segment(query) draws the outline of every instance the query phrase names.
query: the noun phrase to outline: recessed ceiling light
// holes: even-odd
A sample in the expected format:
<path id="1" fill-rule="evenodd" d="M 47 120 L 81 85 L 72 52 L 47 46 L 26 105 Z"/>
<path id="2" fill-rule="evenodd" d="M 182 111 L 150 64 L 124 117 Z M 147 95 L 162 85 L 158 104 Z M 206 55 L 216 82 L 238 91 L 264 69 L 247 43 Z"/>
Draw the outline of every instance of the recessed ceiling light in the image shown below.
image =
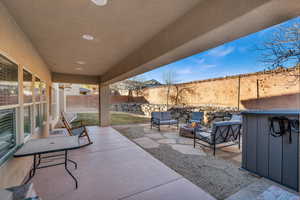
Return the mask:
<path id="1" fill-rule="evenodd" d="M 80 65 L 83 65 L 87 63 L 84 61 L 77 61 L 76 63 Z"/>
<path id="2" fill-rule="evenodd" d="M 81 71 L 84 69 L 82 67 L 78 67 L 74 69 L 77 69 L 75 70 Z"/>
<path id="3" fill-rule="evenodd" d="M 82 34 L 82 38 L 86 40 L 94 40 L 94 37 L 93 36 L 88 34 L 84 34 L 83 36 Z"/>
<path id="4" fill-rule="evenodd" d="M 108 1 L 109 0 L 91 0 L 92 2 L 98 6 L 103 6 L 107 5 Z"/>

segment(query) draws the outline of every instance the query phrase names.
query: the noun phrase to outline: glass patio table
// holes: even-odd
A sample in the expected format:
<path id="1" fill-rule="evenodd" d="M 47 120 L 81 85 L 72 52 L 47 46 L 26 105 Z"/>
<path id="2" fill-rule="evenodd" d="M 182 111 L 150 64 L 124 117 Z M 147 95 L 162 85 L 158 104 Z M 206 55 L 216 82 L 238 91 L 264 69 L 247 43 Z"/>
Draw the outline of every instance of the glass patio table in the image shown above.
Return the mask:
<path id="1" fill-rule="evenodd" d="M 33 165 L 29 173 L 29 176 L 25 182 L 25 184 L 29 182 L 34 176 L 37 169 L 40 169 L 60 165 L 64 165 L 65 169 L 75 182 L 76 190 L 78 187 L 78 181 L 70 171 L 68 168 L 68 162 L 72 162 L 77 170 L 77 164 L 75 161 L 68 159 L 68 151 L 80 148 L 79 137 L 77 136 L 58 136 L 56 137 L 51 137 L 38 139 L 34 139 L 30 140 L 23 145 L 14 155 L 14 157 L 20 157 L 33 156 Z M 55 160 L 63 160 L 63 161 L 58 162 Z"/>

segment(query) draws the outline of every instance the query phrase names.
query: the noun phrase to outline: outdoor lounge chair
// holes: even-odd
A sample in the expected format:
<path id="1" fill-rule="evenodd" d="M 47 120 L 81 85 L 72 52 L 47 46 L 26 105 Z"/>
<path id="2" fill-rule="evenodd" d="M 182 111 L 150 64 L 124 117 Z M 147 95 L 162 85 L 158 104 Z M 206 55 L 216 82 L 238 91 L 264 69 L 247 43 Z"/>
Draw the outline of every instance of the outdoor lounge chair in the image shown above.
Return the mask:
<path id="1" fill-rule="evenodd" d="M 62 121 L 63 123 L 68 132 L 69 135 L 72 136 L 86 137 L 88 141 L 89 142 L 85 145 L 89 145 L 93 143 L 90 138 L 86 128 L 83 123 L 82 120 L 72 121 L 72 123 L 68 121 L 64 112 L 61 113 Z M 71 124 L 80 124 L 76 126 L 75 126 Z"/>
<path id="2" fill-rule="evenodd" d="M 171 118 L 171 112 L 152 112 L 151 115 L 151 130 L 153 126 L 154 127 L 157 127 L 160 132 L 160 126 L 163 125 L 176 125 L 178 130 L 179 125 L 179 121 Z"/>
<path id="3" fill-rule="evenodd" d="M 223 121 L 221 122 L 217 122 L 213 123 L 213 127 L 212 127 L 211 131 L 204 131 L 200 129 L 202 128 L 195 129 L 194 138 L 194 149 L 196 144 L 196 143 L 206 147 L 212 148 L 213 150 L 213 155 L 215 155 L 216 149 L 217 148 L 221 148 L 238 144 L 238 148 L 240 149 L 240 143 L 241 129 L 242 123 L 239 121 Z M 220 144 L 225 144 L 219 147 L 216 146 Z"/>
<path id="4" fill-rule="evenodd" d="M 187 123 L 193 123 L 193 122 L 201 124 L 200 123 L 202 122 L 204 114 L 203 112 L 192 112 L 191 118 L 190 116 L 188 120 L 187 118 Z"/>

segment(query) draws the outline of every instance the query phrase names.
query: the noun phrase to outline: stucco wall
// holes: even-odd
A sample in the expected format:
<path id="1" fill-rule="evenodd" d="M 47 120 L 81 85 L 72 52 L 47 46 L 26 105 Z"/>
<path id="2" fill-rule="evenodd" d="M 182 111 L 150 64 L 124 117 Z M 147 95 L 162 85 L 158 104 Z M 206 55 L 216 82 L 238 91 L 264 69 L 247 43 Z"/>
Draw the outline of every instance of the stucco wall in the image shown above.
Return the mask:
<path id="1" fill-rule="evenodd" d="M 99 95 L 67 95 L 66 98 L 66 108 L 67 112 L 98 112 L 99 110 Z"/>
<path id="2" fill-rule="evenodd" d="M 241 109 L 271 109 L 300 108 L 299 101 L 300 86 L 299 81 L 294 78 L 297 73 L 299 77 L 299 68 L 295 68 L 294 70 L 286 72 L 281 71 L 280 73 L 263 73 L 249 74 L 240 76 L 235 76 L 217 79 L 213 79 L 182 84 L 178 84 L 178 91 L 175 86 L 171 87 L 169 103 L 175 104 L 175 98 L 179 90 L 179 105 L 193 105 L 197 106 L 202 105 L 214 105 L 228 107 L 238 107 L 238 103 Z M 144 89 L 143 93 L 144 97 L 150 104 L 167 104 L 167 86 L 162 86 L 160 87 Z M 240 87 L 240 97 L 238 99 L 239 89 Z M 239 78 L 240 80 L 240 86 L 239 85 Z"/>
<path id="3" fill-rule="evenodd" d="M 99 95 L 66 95 L 66 108 L 67 112 L 98 112 L 99 110 Z M 135 102 L 136 103 L 147 103 L 143 97 L 123 96 L 117 95 L 115 96 L 110 96 L 110 104 L 129 103 Z"/>
<path id="4" fill-rule="evenodd" d="M 43 60 L 33 46 L 30 41 L 22 31 L 8 12 L 4 5 L 0 1 L 0 53 L 14 62 L 19 65 L 20 69 L 24 67 L 39 77 L 39 78 L 47 83 L 47 88 L 51 83 L 51 74 L 49 70 Z M 29 170 L 31 165 L 30 159 L 16 159 L 12 158 L 4 164 L 0 166 L 0 188 L 7 187 L 20 184 Z M 49 89 L 47 89 L 47 102 L 49 99 Z"/>
<path id="5" fill-rule="evenodd" d="M 48 83 L 51 83 L 51 74 L 48 68 L 30 41 L 16 23 L 14 19 L 10 15 L 4 5 L 0 1 L 0 28 L 1 26 L 0 33 L 0 53 L 7 57 L 13 61 L 17 64 L 27 69 L 33 73 L 37 74 L 40 78 Z"/>

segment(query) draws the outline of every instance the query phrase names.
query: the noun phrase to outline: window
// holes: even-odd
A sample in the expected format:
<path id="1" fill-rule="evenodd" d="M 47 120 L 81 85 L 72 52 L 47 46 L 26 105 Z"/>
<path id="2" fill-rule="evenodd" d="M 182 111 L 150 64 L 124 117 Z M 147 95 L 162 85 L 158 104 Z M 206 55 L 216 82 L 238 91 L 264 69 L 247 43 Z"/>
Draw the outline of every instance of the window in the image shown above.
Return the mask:
<path id="1" fill-rule="evenodd" d="M 50 107 L 50 111 L 51 119 L 54 119 L 52 120 L 56 119 L 57 115 L 58 115 L 57 104 L 57 85 L 55 84 L 53 84 L 53 87 L 51 87 L 50 105 L 51 105 Z"/>
<path id="2" fill-rule="evenodd" d="M 38 102 L 42 101 L 41 100 L 41 82 L 39 78 L 37 77 L 35 77 L 34 90 L 35 101 Z"/>
<path id="3" fill-rule="evenodd" d="M 0 106 L 14 105 L 18 104 L 18 66 L 15 64 L 4 58 L 0 56 Z"/>
<path id="4" fill-rule="evenodd" d="M 32 121 L 31 118 L 32 106 L 24 106 L 24 138 L 26 138 L 31 135 L 32 131 L 31 125 Z"/>
<path id="5" fill-rule="evenodd" d="M 16 119 L 17 111 L 19 106 L 18 103 L 18 66 L 7 59 L 1 56 L 0 57 L 0 161 L 5 156 L 13 149 L 16 147 L 16 123 L 17 125 Z"/>
<path id="6" fill-rule="evenodd" d="M 40 128 L 47 119 L 46 83 L 41 80 L 25 69 L 23 69 L 23 77 L 19 77 L 19 66 L 6 58 L 0 55 L 0 165 L 17 149 L 17 145 L 29 139 L 35 128 Z M 20 106 L 19 98 L 23 98 L 23 107 Z M 19 86 L 19 78 L 23 79 L 23 84 Z M 19 96 L 19 92 L 20 88 L 23 92 L 22 96 Z"/>
<path id="7" fill-rule="evenodd" d="M 24 103 L 32 103 L 33 101 L 32 91 L 33 83 L 33 77 L 31 73 L 25 70 L 23 70 L 23 87 L 24 99 Z"/>
<path id="8" fill-rule="evenodd" d="M 24 104 L 24 138 L 28 138 L 32 133 L 32 112 L 33 94 L 33 76 L 31 73 L 24 69 L 23 72 L 23 86 Z"/>
<path id="9" fill-rule="evenodd" d="M 11 108 L 13 109 L 8 109 L 0 110 L 0 158 L 2 158 L 8 152 L 16 146 L 16 108 Z"/>
<path id="10" fill-rule="evenodd" d="M 40 128 L 42 125 L 42 121 L 43 121 L 41 113 L 41 101 L 42 97 L 41 92 L 41 84 L 42 84 L 41 80 L 37 77 L 35 77 L 34 89 L 35 105 L 35 128 Z"/>
<path id="11" fill-rule="evenodd" d="M 0 55 L 0 165 L 17 149 L 17 145 L 29 139 L 35 128 L 40 128 L 47 119 L 46 84 L 27 70 L 23 69 L 23 77 L 19 77 L 19 66 L 6 58 Z M 21 108 L 20 105 L 19 98 L 23 98 L 23 105 Z M 23 78 L 23 84 L 19 86 L 19 78 Z M 19 96 L 19 88 L 23 91 L 23 96 Z M 22 124 L 22 127 L 19 125 Z"/>
<path id="12" fill-rule="evenodd" d="M 38 102 L 35 106 L 35 128 L 40 128 L 42 124 L 41 109 L 41 104 L 39 103 Z"/>

